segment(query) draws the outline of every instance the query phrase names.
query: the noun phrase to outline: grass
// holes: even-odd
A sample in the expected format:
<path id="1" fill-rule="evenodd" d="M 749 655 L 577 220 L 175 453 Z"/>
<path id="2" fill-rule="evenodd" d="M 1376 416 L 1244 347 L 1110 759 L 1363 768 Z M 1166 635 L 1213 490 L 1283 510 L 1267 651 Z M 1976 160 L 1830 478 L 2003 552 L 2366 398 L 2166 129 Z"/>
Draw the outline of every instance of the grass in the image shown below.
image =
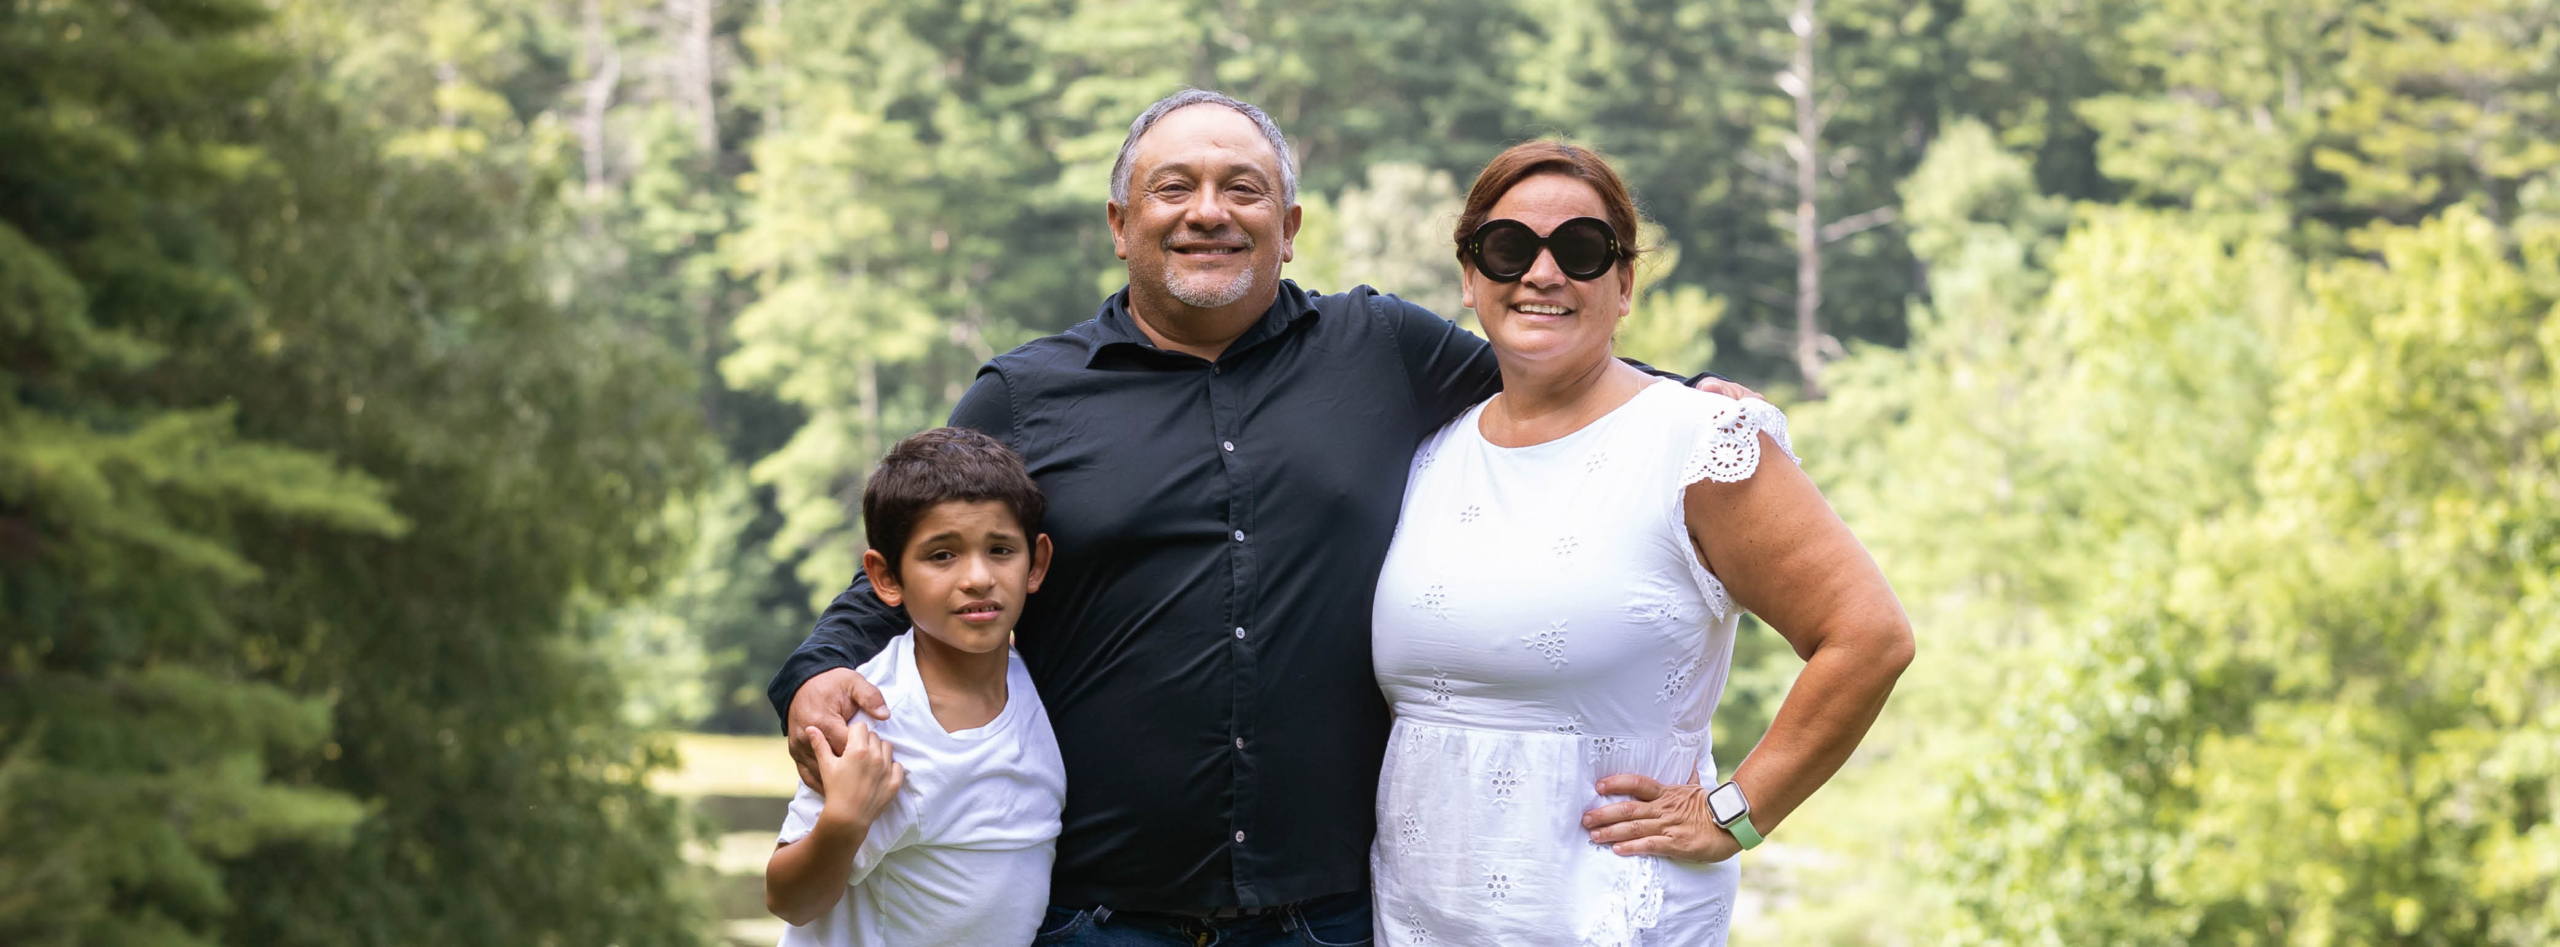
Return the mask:
<path id="1" fill-rule="evenodd" d="M 730 796 L 790 798 L 798 779 L 783 737 L 680 733 L 673 736 L 681 762 L 677 768 L 658 772 L 650 783 L 657 792 L 680 797 Z"/>

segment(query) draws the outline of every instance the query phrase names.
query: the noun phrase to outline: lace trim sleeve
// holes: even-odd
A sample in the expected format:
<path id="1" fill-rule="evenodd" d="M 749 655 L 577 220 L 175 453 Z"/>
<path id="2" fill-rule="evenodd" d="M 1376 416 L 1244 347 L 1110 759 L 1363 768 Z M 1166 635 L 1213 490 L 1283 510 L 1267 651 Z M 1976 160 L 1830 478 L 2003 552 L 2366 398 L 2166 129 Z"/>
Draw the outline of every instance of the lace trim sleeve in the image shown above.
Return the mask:
<path id="1" fill-rule="evenodd" d="M 1707 478 L 1724 484 L 1744 480 L 1755 474 L 1763 452 L 1759 435 L 1765 430 L 1791 461 L 1800 461 L 1793 450 L 1784 413 L 1767 402 L 1755 399 L 1725 402 L 1706 420 L 1691 448 L 1669 507 L 1674 535 L 1683 530 L 1685 488 Z M 1684 540 L 1682 546 L 1703 599 L 1713 618 L 1720 621 L 1734 614 L 1737 605 L 1719 577 L 1711 573 Z"/>
<path id="2" fill-rule="evenodd" d="M 1765 401 L 1753 399 L 1732 402 L 1719 411 L 1693 445 L 1682 472 L 1680 484 L 1685 487 L 1707 478 L 1720 483 L 1737 482 L 1748 478 L 1757 470 L 1762 452 L 1759 434 L 1765 430 L 1791 461 L 1801 463 L 1792 447 L 1785 416 L 1779 409 Z"/>

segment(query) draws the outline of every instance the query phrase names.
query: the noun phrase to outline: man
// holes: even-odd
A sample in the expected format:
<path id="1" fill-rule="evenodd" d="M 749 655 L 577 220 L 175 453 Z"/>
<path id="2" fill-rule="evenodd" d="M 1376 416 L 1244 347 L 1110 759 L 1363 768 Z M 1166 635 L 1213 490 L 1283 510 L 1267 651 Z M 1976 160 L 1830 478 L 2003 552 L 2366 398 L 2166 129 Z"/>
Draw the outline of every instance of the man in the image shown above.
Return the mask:
<path id="1" fill-rule="evenodd" d="M 1052 716 L 1069 781 L 1043 943 L 1230 943 L 1367 943 L 1370 933 L 1366 869 L 1375 786 L 1389 721 L 1369 664 L 1370 594 L 1391 537 L 1412 452 L 1420 440 L 1499 387 L 1498 368 L 1487 344 L 1426 310 L 1364 288 L 1314 296 L 1279 278 L 1302 218 L 1286 139 L 1260 109 L 1216 93 L 1190 89 L 1157 102 L 1136 120 L 1115 164 L 1107 216 L 1130 282 L 1090 321 L 991 360 L 952 413 L 951 424 L 983 430 L 1016 447 L 1051 502 L 1052 572 L 1020 623 L 1016 644 Z M 907 628 L 858 576 L 768 688 L 805 774 L 817 755 L 802 733 L 815 726 L 837 745 L 855 707 L 879 715 L 878 693 L 850 670 Z"/>

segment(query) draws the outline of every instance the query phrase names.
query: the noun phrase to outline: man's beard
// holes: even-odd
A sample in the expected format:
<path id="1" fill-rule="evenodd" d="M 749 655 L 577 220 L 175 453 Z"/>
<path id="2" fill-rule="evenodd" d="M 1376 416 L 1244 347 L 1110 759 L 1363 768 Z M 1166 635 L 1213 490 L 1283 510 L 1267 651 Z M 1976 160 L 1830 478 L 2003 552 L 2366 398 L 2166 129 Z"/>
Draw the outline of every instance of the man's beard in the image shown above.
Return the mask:
<path id="1" fill-rule="evenodd" d="M 1213 309 L 1231 304 L 1243 298 L 1255 285 L 1258 275 L 1250 266 L 1222 284 L 1215 283 L 1216 277 L 1204 274 L 1187 277 L 1169 264 L 1162 273 L 1166 290 L 1183 304 L 1202 309 Z M 1220 240 L 1241 243 L 1240 253 L 1250 253 L 1255 244 L 1250 235 L 1239 232 L 1221 232 L 1198 237 L 1202 240 Z M 1170 255 L 1173 238 L 1167 237 L 1165 250 Z"/>

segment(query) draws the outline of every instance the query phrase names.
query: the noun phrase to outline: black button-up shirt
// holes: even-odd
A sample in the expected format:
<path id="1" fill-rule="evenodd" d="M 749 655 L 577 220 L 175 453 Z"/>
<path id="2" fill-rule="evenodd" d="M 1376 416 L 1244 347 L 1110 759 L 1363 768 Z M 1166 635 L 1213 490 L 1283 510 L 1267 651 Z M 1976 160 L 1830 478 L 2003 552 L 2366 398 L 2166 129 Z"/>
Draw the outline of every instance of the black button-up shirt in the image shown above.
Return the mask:
<path id="1" fill-rule="evenodd" d="M 1050 900 L 1057 905 L 1190 913 L 1364 890 L 1376 785 L 1390 718 L 1370 664 L 1371 596 L 1400 508 L 1410 457 L 1423 438 L 1499 387 L 1489 345 L 1427 310 L 1362 287 L 1341 295 L 1311 295 L 1286 281 L 1270 311 L 1214 361 L 1157 348 L 1133 322 L 1123 290 L 1094 319 L 991 360 L 953 411 L 951 423 L 988 432 L 1016 448 L 1047 495 L 1055 560 L 1041 591 L 1029 599 L 1015 639 L 1059 739 L 1068 785 Z M 768 688 L 778 714 L 809 676 L 866 660 L 910 624 L 857 576 Z"/>

